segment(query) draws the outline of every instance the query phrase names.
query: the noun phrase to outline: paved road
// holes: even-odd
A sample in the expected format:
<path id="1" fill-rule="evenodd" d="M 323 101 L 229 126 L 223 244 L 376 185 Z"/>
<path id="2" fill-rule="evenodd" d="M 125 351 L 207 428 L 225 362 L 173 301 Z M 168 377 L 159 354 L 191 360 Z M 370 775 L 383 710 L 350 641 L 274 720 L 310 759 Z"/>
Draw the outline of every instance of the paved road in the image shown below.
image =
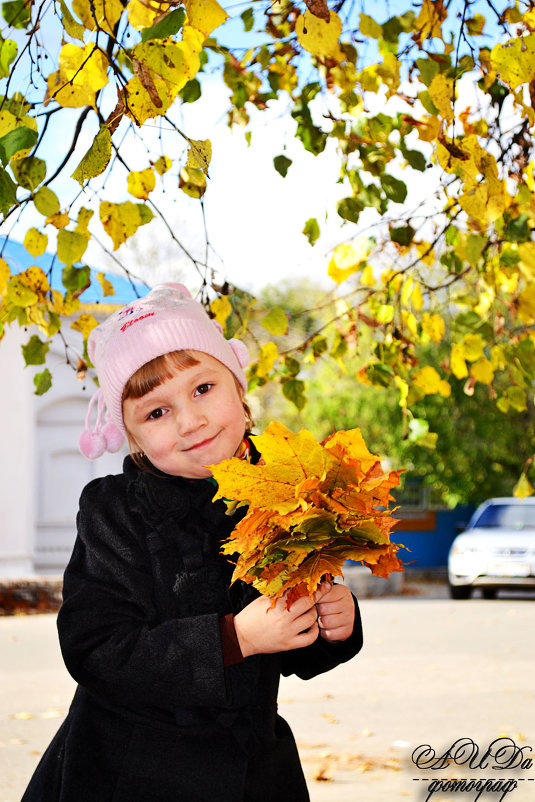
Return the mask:
<path id="1" fill-rule="evenodd" d="M 482 802 L 504 798 L 509 802 L 535 801 L 535 768 L 503 771 L 479 768 L 474 764 L 468 774 L 462 766 L 432 771 L 419 770 L 410 760 L 416 746 L 428 743 L 440 753 L 460 738 L 470 737 L 484 751 L 495 738 L 509 737 L 520 747 L 535 749 L 535 596 L 450 602 L 442 585 L 436 584 L 421 595 L 366 599 L 361 602 L 365 631 L 365 648 L 359 657 L 332 672 L 306 683 L 292 677 L 283 679 L 280 696 L 280 710 L 294 728 L 310 787 L 312 802 L 389 802 L 406 799 L 422 802 L 429 796 L 428 783 L 435 779 L 431 802 L 473 802 L 478 791 L 450 793 L 437 785 L 437 781 L 467 776 L 480 783 L 491 779 L 497 790 L 479 797 Z M 42 751 L 65 716 L 74 686 L 63 668 L 56 640 L 54 615 L 0 618 L 0 802 L 17 802 Z M 518 786 L 504 795 L 496 787 L 497 780 L 514 779 Z"/>

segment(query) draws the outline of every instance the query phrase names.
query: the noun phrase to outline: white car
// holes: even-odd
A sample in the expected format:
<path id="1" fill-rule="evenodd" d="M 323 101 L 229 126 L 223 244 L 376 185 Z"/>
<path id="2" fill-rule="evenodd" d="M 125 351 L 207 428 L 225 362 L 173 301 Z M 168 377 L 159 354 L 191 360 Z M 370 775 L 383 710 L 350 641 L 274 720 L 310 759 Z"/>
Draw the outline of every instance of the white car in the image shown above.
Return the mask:
<path id="1" fill-rule="evenodd" d="M 481 588 L 484 598 L 494 598 L 498 589 L 525 588 L 535 588 L 535 497 L 523 499 L 509 497 L 489 499 L 477 508 L 464 532 L 457 536 L 453 542 L 448 556 L 448 578 L 451 598 L 468 599 L 474 588 Z"/>

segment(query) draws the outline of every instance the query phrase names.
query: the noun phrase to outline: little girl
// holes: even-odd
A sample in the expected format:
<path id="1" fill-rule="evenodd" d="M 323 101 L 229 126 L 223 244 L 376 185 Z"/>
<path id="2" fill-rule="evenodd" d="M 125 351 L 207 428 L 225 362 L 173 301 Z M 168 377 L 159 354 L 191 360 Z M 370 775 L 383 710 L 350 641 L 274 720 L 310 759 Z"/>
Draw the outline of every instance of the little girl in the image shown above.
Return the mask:
<path id="1" fill-rule="evenodd" d="M 117 312 L 91 333 L 88 348 L 100 380 L 98 421 L 94 432 L 86 428 L 79 443 L 88 457 L 119 448 L 118 430 L 127 434 L 131 452 L 121 474 L 94 480 L 83 490 L 77 522 L 78 535 L 64 579 L 63 604 L 57 620 L 63 658 L 78 687 L 67 718 L 46 751 L 23 797 L 23 802 L 264 802 L 302 802 L 309 798 L 292 731 L 276 711 L 279 676 L 294 673 L 306 680 L 353 657 L 363 645 L 357 602 L 345 586 L 322 583 L 313 600 L 301 597 L 288 611 L 283 597 L 272 609 L 270 600 L 240 581 L 230 586 L 233 567 L 220 553 L 220 546 L 246 511 L 242 507 L 229 517 L 224 501 L 211 502 L 216 490 L 208 466 L 233 456 L 257 461 L 260 457 L 248 435 L 250 416 L 245 402 L 247 351 L 242 342 L 224 339 L 220 328 L 180 284 L 164 284 L 153 289 L 146 297 Z M 108 423 L 102 428 L 104 402 L 108 411 Z"/>

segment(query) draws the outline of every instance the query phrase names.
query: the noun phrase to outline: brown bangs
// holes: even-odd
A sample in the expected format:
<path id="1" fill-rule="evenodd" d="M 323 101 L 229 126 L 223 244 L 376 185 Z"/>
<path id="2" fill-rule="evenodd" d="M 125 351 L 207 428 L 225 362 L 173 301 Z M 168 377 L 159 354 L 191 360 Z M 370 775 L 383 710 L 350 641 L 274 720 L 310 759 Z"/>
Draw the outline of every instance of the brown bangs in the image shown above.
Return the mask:
<path id="1" fill-rule="evenodd" d="M 123 391 L 122 400 L 141 398 L 165 381 L 173 378 L 174 370 L 183 370 L 199 364 L 199 360 L 186 350 L 177 350 L 157 357 L 145 364 L 134 373 L 127 382 Z"/>

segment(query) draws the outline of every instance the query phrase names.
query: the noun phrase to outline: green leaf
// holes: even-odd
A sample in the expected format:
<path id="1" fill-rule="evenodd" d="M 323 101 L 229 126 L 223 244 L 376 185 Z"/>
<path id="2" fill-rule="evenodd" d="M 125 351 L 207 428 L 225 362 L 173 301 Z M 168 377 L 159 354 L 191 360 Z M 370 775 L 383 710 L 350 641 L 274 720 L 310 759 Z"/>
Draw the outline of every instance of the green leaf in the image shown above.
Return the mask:
<path id="1" fill-rule="evenodd" d="M 141 31 L 141 37 L 143 42 L 155 39 L 165 39 L 176 34 L 182 27 L 186 18 L 186 14 L 184 8 L 178 8 L 168 13 L 153 26 L 145 28 Z"/>
<path id="2" fill-rule="evenodd" d="M 52 385 L 52 377 L 50 372 L 48 368 L 45 368 L 45 370 L 37 374 L 33 378 L 33 382 L 36 388 L 33 394 L 40 395 L 45 393 L 49 390 Z"/>
<path id="3" fill-rule="evenodd" d="M 111 135 L 109 130 L 106 126 L 102 126 L 95 137 L 92 144 L 71 176 L 83 186 L 85 181 L 102 173 L 106 169 L 111 157 Z"/>
<path id="4" fill-rule="evenodd" d="M 59 229 L 57 236 L 57 256 L 60 262 L 70 266 L 82 259 L 88 244 L 88 238 L 80 233 L 73 231 L 68 231 L 65 229 Z"/>
<path id="5" fill-rule="evenodd" d="M 351 222 L 356 223 L 358 222 L 360 214 L 365 206 L 356 198 L 352 197 L 347 197 L 338 202 L 337 207 L 337 212 L 340 217 Z"/>
<path id="6" fill-rule="evenodd" d="M 26 189 L 33 191 L 42 183 L 46 176 L 46 161 L 34 156 L 30 156 L 23 159 L 14 160 L 10 165 L 16 180 L 19 185 Z"/>
<path id="7" fill-rule="evenodd" d="M 30 14 L 31 4 L 23 0 L 8 0 L 8 2 L 2 2 L 2 14 L 7 24 L 15 28 L 26 28 L 30 21 Z"/>
<path id="8" fill-rule="evenodd" d="M 201 85 L 197 78 L 194 78 L 186 83 L 180 93 L 181 98 L 184 103 L 192 103 L 198 100 L 201 96 Z"/>
<path id="9" fill-rule="evenodd" d="M 276 306 L 271 309 L 269 313 L 262 318 L 261 324 L 268 332 L 274 336 L 281 336 L 286 334 L 288 330 L 288 319 L 286 313 L 282 307 Z"/>
<path id="10" fill-rule="evenodd" d="M 87 266 L 77 268 L 72 265 L 66 265 L 62 272 L 62 282 L 66 289 L 75 292 L 82 290 L 90 284 L 90 268 Z"/>
<path id="11" fill-rule="evenodd" d="M 426 169 L 427 165 L 427 160 L 423 153 L 419 151 L 415 150 L 410 150 L 405 147 L 403 142 L 400 148 L 403 156 L 407 161 L 412 168 L 423 173 Z"/>
<path id="12" fill-rule="evenodd" d="M 408 246 L 412 241 L 415 235 L 415 231 L 411 225 L 406 225 L 408 226 L 392 227 L 390 230 L 390 238 L 392 242 L 395 242 L 403 246 Z"/>
<path id="13" fill-rule="evenodd" d="M 302 232 L 307 238 L 311 246 L 313 246 L 320 236 L 320 227 L 316 218 L 309 218 L 306 222 Z"/>
<path id="14" fill-rule="evenodd" d="M 44 364 L 46 359 L 46 355 L 49 351 L 50 341 L 44 342 L 36 335 L 33 335 L 27 343 L 21 346 L 22 351 L 26 366 L 31 365 L 37 365 Z"/>
<path id="15" fill-rule="evenodd" d="M 380 182 L 384 192 L 388 199 L 397 203 L 402 203 L 405 201 L 407 194 L 407 188 L 405 183 L 388 174 L 383 174 L 380 178 Z"/>
<path id="16" fill-rule="evenodd" d="M 248 32 L 252 30 L 254 26 L 254 13 L 253 9 L 249 6 L 240 16 L 244 25 L 244 31 Z"/>
<path id="17" fill-rule="evenodd" d="M 374 385 L 384 387 L 389 387 L 394 377 L 394 370 L 388 365 L 377 362 L 371 364 L 366 367 L 365 372 L 367 379 Z"/>
<path id="18" fill-rule="evenodd" d="M 25 150 L 33 147 L 37 140 L 37 132 L 25 126 L 19 126 L 0 137 L 0 159 L 3 165 L 7 166 L 11 157 L 21 150 Z"/>
<path id="19" fill-rule="evenodd" d="M 364 37 L 378 39 L 382 37 L 383 33 L 382 26 L 369 16 L 363 13 L 359 14 L 359 33 Z"/>
<path id="20" fill-rule="evenodd" d="M 418 67 L 422 81 L 428 87 L 439 72 L 440 69 L 437 61 L 430 59 L 417 59 L 416 64 Z"/>
<path id="21" fill-rule="evenodd" d="M 283 155 L 279 155 L 273 158 L 274 167 L 277 171 L 282 177 L 286 177 L 288 169 L 292 163 L 292 160 Z"/>
<path id="22" fill-rule="evenodd" d="M 60 204 L 58 199 L 54 192 L 47 187 L 43 187 L 38 190 L 34 197 L 34 204 L 36 208 L 42 215 L 47 217 L 52 216 L 60 211 Z"/>
<path id="23" fill-rule="evenodd" d="M 0 167 L 0 210 L 5 217 L 10 209 L 17 203 L 16 192 L 16 185 L 4 168 Z"/>
<path id="24" fill-rule="evenodd" d="M 73 38 L 83 41 L 83 38 L 85 29 L 83 25 L 76 21 L 76 20 L 71 13 L 64 0 L 60 0 L 60 6 L 62 14 L 62 23 L 66 32 Z"/>
<path id="25" fill-rule="evenodd" d="M 303 409 L 306 403 L 306 398 L 304 394 L 305 388 L 305 383 L 299 379 L 289 379 L 283 383 L 282 390 L 284 397 L 293 403 L 300 412 Z"/>
<path id="26" fill-rule="evenodd" d="M 5 78 L 9 77 L 10 70 L 9 69 L 11 64 L 17 56 L 18 48 L 17 43 L 14 41 L 9 39 L 5 39 L 0 35 L 0 78 Z"/>

